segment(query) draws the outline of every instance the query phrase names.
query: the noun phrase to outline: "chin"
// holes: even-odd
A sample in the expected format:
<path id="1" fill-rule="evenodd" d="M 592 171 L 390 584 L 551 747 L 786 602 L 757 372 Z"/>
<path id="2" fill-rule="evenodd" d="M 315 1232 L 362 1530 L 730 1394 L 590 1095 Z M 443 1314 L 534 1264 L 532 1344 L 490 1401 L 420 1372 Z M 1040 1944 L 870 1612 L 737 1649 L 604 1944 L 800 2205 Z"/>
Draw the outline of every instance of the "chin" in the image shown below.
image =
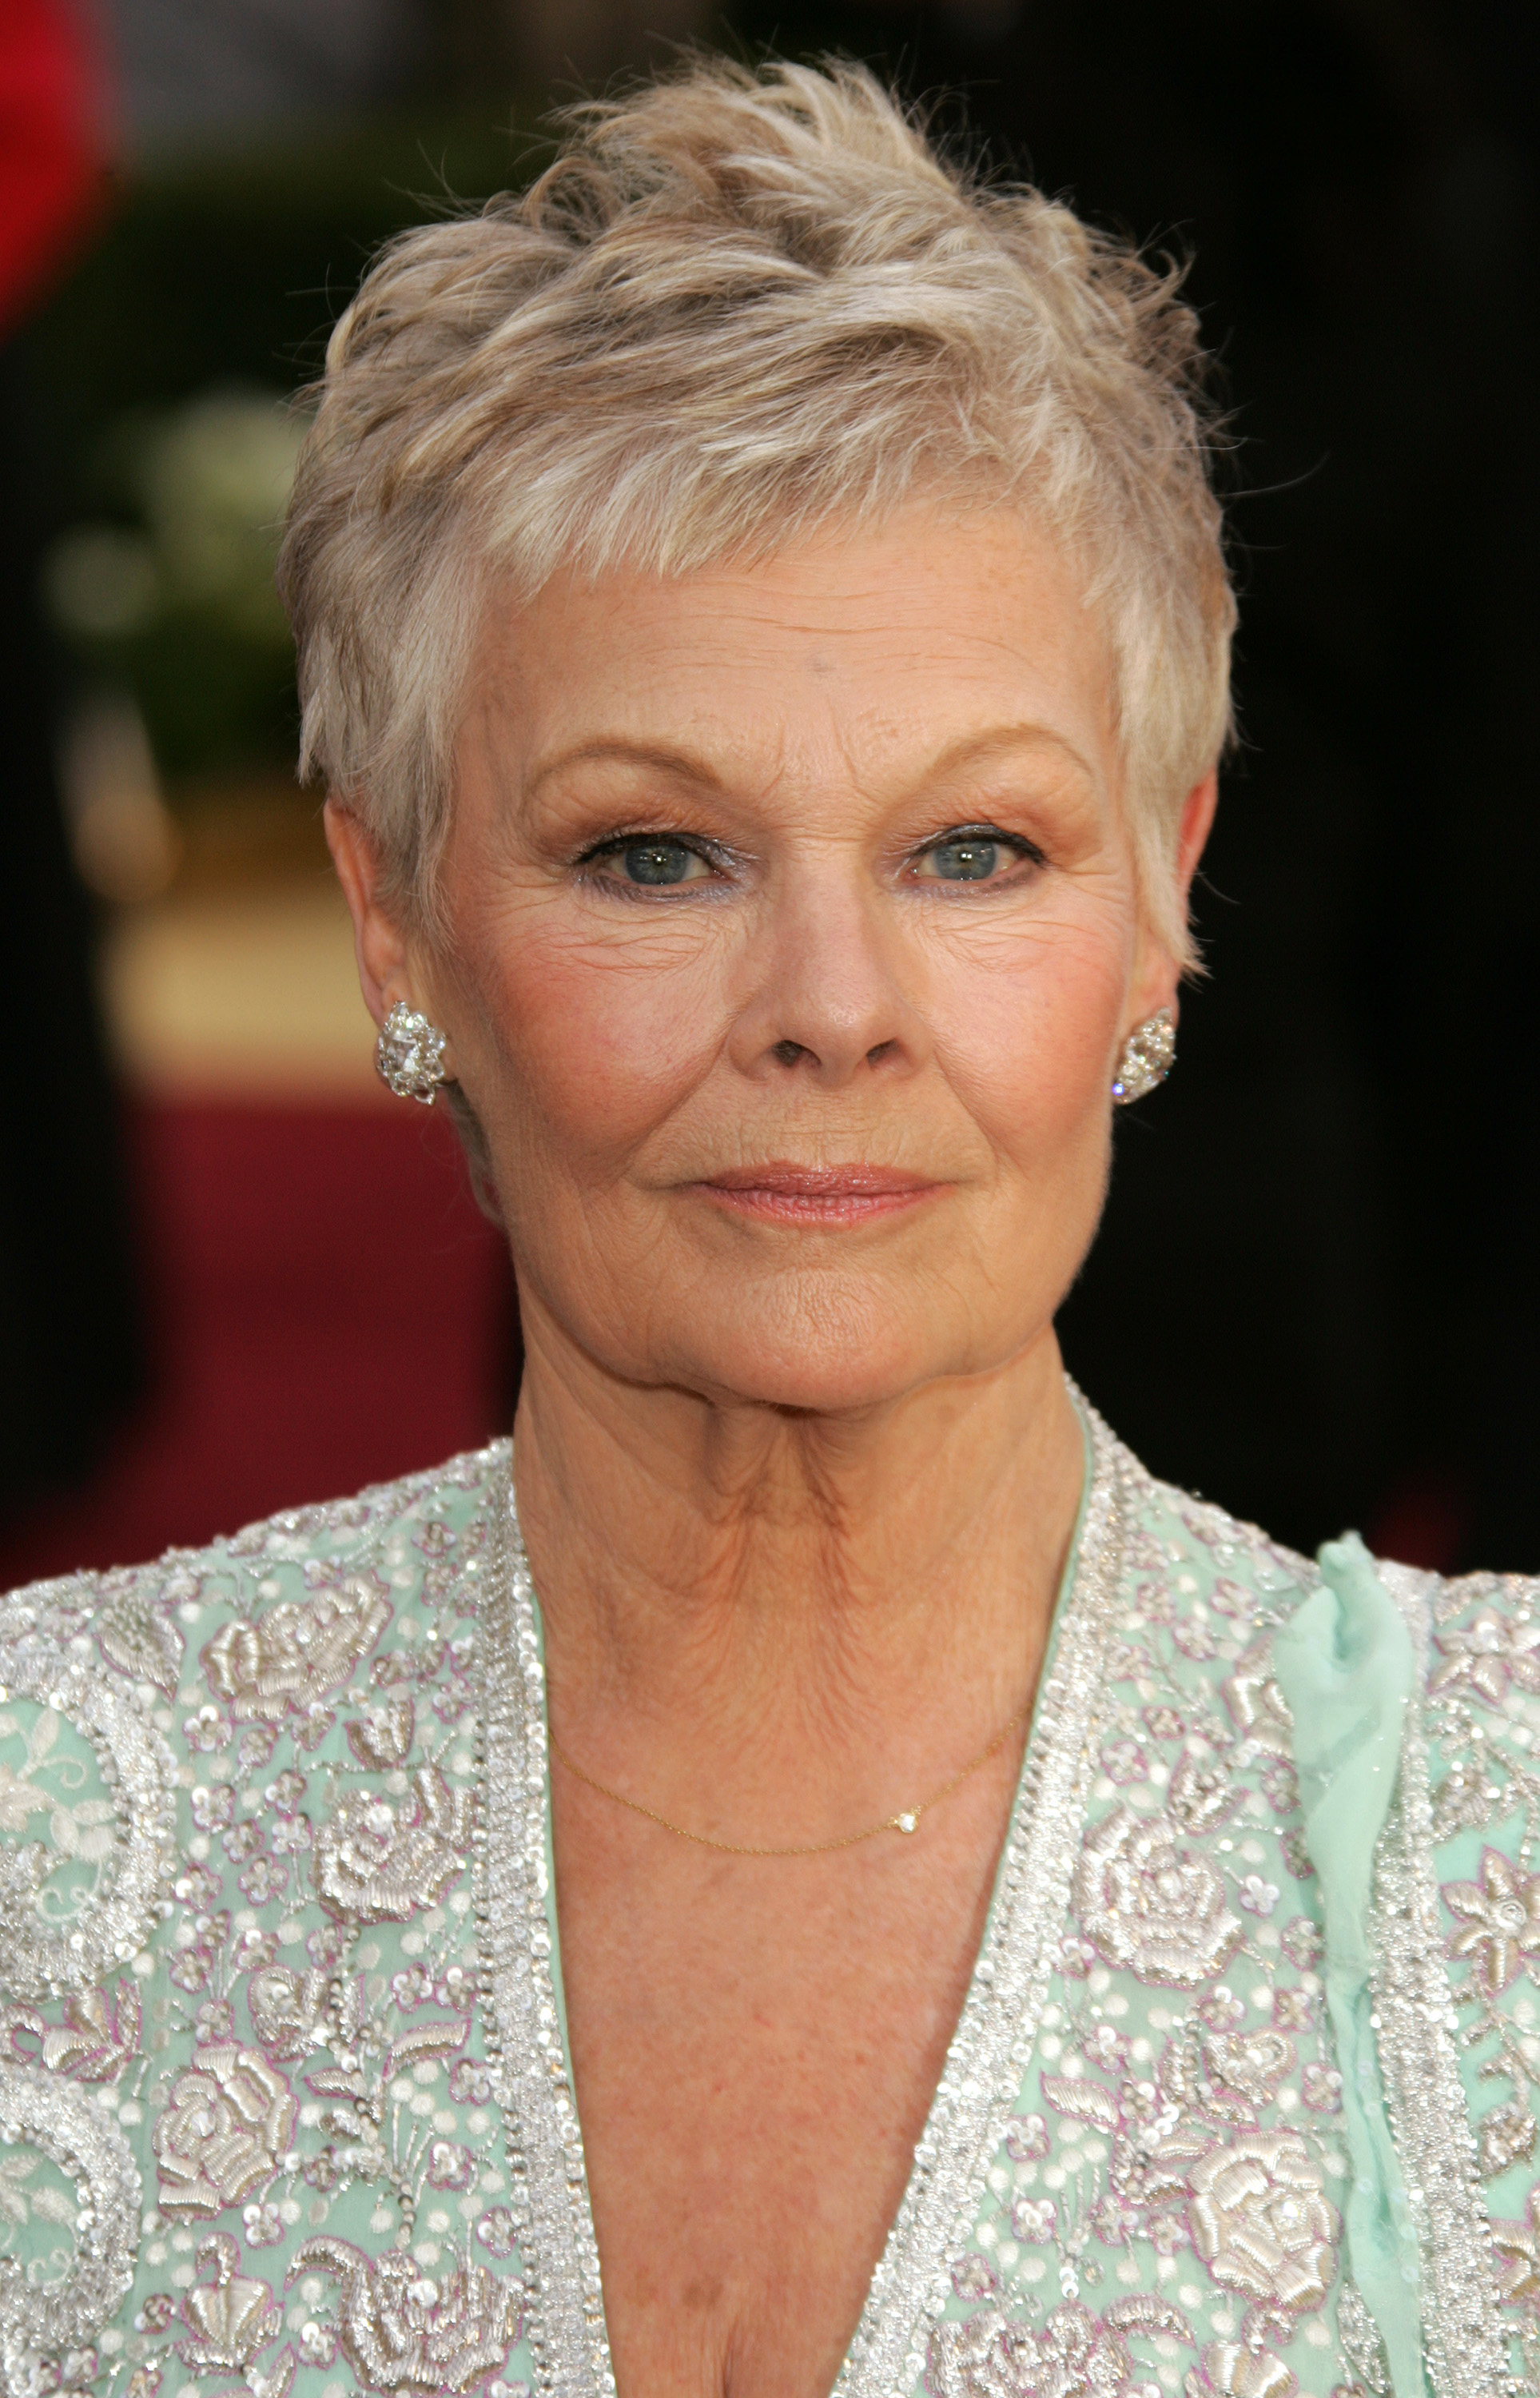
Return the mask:
<path id="1" fill-rule="evenodd" d="M 898 1301 L 877 1305 L 820 1294 L 816 1304 L 745 1305 L 738 1293 L 715 1323 L 698 1308 L 662 1378 L 723 1403 L 757 1405 L 811 1414 L 851 1414 L 895 1404 L 920 1387 L 939 1380 L 975 1373 L 999 1359 L 984 1354 L 966 1328 L 922 1324 Z"/>

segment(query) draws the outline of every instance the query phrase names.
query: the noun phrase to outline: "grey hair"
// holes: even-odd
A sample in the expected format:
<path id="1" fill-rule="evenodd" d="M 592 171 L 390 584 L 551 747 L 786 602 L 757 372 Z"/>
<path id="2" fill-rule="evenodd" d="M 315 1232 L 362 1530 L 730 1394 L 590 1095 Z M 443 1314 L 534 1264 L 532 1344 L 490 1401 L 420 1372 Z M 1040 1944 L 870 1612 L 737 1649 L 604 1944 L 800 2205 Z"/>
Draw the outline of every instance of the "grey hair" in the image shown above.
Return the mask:
<path id="1" fill-rule="evenodd" d="M 470 660 L 494 587 L 529 600 L 562 567 L 596 576 L 621 563 L 667 575 L 730 558 L 761 559 L 837 520 L 874 527 L 913 498 L 1014 506 L 1045 525 L 1074 559 L 1108 639 L 1127 819 L 1149 917 L 1184 963 L 1193 959 L 1173 875 L 1182 800 L 1217 759 L 1229 731 L 1228 663 L 1235 612 L 1210 468 L 1216 438 L 1195 313 L 1179 298 L 1179 277 L 1029 187 L 998 185 L 948 160 L 864 68 L 694 61 L 672 77 L 568 111 L 558 155 L 528 191 L 405 234 L 383 249 L 334 330 L 292 496 L 278 576 L 298 641 L 304 772 L 359 815 L 403 909 L 431 925 Z"/>

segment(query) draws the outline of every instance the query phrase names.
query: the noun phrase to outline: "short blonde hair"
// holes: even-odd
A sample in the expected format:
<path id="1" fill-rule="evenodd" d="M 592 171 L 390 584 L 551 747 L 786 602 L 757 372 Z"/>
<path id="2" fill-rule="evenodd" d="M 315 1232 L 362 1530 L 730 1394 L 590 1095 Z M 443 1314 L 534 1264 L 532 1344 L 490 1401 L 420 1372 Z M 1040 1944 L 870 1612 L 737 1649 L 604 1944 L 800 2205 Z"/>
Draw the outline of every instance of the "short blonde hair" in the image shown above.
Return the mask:
<path id="1" fill-rule="evenodd" d="M 495 586 L 529 599 L 561 566 L 594 574 L 623 563 L 670 574 L 727 558 L 763 557 L 837 519 L 871 526 L 916 497 L 1013 505 L 1044 522 L 1078 560 L 1108 637 L 1128 820 L 1149 915 L 1180 959 L 1192 962 L 1172 870 L 1182 801 L 1217 758 L 1229 729 L 1228 652 L 1235 613 L 1210 470 L 1215 426 L 1202 397 L 1203 352 L 1178 279 L 1030 188 L 996 186 L 947 160 L 865 69 L 696 61 L 670 78 L 568 112 L 556 159 L 528 191 L 401 236 L 380 255 L 335 330 L 294 489 L 279 573 L 298 642 L 304 774 L 316 772 L 367 826 L 401 905 L 431 923 L 470 657 Z"/>

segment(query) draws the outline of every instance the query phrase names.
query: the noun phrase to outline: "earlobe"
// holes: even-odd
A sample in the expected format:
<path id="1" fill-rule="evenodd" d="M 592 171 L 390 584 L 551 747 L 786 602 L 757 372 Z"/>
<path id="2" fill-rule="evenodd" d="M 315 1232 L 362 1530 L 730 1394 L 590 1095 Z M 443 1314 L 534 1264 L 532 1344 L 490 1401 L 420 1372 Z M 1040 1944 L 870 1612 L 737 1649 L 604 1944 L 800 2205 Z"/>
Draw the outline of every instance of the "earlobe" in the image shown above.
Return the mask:
<path id="1" fill-rule="evenodd" d="M 1175 1059 L 1175 1009 L 1169 1005 L 1158 1010 L 1132 1031 L 1124 1043 L 1111 1085 L 1111 1097 L 1115 1106 L 1124 1106 L 1136 1102 L 1165 1081 Z"/>
<path id="2" fill-rule="evenodd" d="M 373 845 L 355 813 L 331 798 L 325 804 L 325 829 L 330 853 L 353 921 L 357 968 L 364 1001 L 377 1025 L 382 1024 L 394 1002 L 408 995 L 408 953 L 405 938 L 380 899 L 381 874 Z"/>

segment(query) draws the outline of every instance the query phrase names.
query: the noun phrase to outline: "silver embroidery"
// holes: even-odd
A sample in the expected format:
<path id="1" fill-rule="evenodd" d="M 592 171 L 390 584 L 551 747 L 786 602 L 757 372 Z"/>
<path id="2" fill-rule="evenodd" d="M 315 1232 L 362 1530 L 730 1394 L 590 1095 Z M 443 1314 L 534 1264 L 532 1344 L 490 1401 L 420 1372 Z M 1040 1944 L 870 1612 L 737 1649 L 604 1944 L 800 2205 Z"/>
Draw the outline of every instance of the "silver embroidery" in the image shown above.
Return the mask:
<path id="1" fill-rule="evenodd" d="M 199 1653 L 213 1696 L 231 1704 L 236 1721 L 281 1721 L 288 1712 L 303 1715 L 345 1680 L 374 1646 L 393 1614 L 391 1603 L 371 1577 L 356 1574 L 306 1603 L 285 1601 L 253 1622 L 232 1621 Z"/>
<path id="2" fill-rule="evenodd" d="M 334 2035 L 344 2047 L 353 2048 L 359 2027 L 360 2010 L 356 1981 L 344 1981 L 315 1967 L 301 1972 L 274 1964 L 253 1973 L 248 1986 L 248 2001 L 256 2040 L 272 2062 L 293 2062 L 328 2044 Z"/>
<path id="3" fill-rule="evenodd" d="M 1478 2146 L 1481 2172 L 1486 2178 L 1496 2178 L 1507 2173 L 1517 2162 L 1533 2159 L 1539 2129 L 1527 2103 L 1520 2097 L 1495 2108 L 1480 2122 Z"/>
<path id="4" fill-rule="evenodd" d="M 1187 2398 L 1294 2398 L 1299 2387 L 1295 2375 L 1279 2357 L 1229 2341 L 1212 2342 L 1203 2351 L 1200 2368 L 1188 2373 L 1184 2385 Z"/>
<path id="5" fill-rule="evenodd" d="M 69 1997 L 64 2002 L 62 2025 L 52 2025 L 35 2008 L 17 2007 L 7 2012 L 2 2025 L 13 2057 L 20 2062 L 40 2061 L 48 2070 L 90 2082 L 115 2081 L 139 2050 L 141 2021 L 140 1995 L 133 1980 L 124 1977 L 110 1993 L 105 1987 Z"/>
<path id="6" fill-rule="evenodd" d="M 1236 2092 L 1252 2107 L 1270 2103 L 1296 2060 L 1294 2043 L 1283 2033 L 1270 2029 L 1244 2034 L 1209 2033 L 1204 2044 L 1211 2073 L 1218 2093 Z"/>
<path id="7" fill-rule="evenodd" d="M 1428 1679 L 1429 1695 L 1438 1696 L 1454 1687 L 1464 1687 L 1491 1708 L 1501 1708 L 1513 1682 L 1527 1691 L 1540 1692 L 1540 1623 L 1521 1621 L 1490 1607 L 1480 1610 L 1463 1629 L 1435 1635 L 1434 1645 L 1443 1654 Z"/>
<path id="8" fill-rule="evenodd" d="M 1440 2398 L 1509 2398 L 1507 2335 L 1497 2309 L 1491 2230 L 1480 2186 L 1479 2162 L 1451 2031 L 1455 2028 L 1440 1928 L 1427 1749 L 1420 1705 L 1414 1697 L 1408 1709 L 1397 1801 L 1382 1839 L 1372 1938 L 1376 2032 L 1391 2125 L 1403 2172 L 1425 2275 L 1423 2314 L 1431 2380 Z M 1380 1578 L 1402 1610 L 1424 1673 L 1428 1645 L 1427 1579 L 1407 1569 L 1382 1565 Z"/>
<path id="9" fill-rule="evenodd" d="M 298 2110 L 287 2081 L 261 2054 L 230 2041 L 200 2045 L 194 2054 L 195 2061 L 179 2075 L 153 2134 L 160 2178 L 160 2205 L 172 2217 L 209 2216 L 248 2199 L 272 2177 L 288 2145 Z"/>
<path id="10" fill-rule="evenodd" d="M 87 1992 L 140 1951 L 162 1910 L 175 1870 L 174 1767 L 168 1750 L 132 1694 L 99 1665 L 25 1635 L 0 1650 L 0 1702 L 20 1696 L 66 1718 L 93 1748 L 106 1800 L 95 1803 L 114 1821 L 89 1896 L 54 1924 L 44 1913 L 49 1870 L 62 1859 L 39 1840 L 0 1846 L 0 1987 L 22 2001 Z"/>
<path id="11" fill-rule="evenodd" d="M 282 2328 L 282 2315 L 267 2282 L 236 2272 L 241 2249 L 228 2232 L 207 2235 L 196 2249 L 196 2272 L 212 2262 L 215 2275 L 210 2283 L 195 2279 L 183 2298 L 181 2312 L 191 2337 L 177 2340 L 177 2354 L 193 2372 L 244 2371 L 260 2350 L 276 2338 Z"/>
<path id="12" fill-rule="evenodd" d="M 337 2335 L 357 2381 L 365 2390 L 396 2398 L 439 2398 L 477 2389 L 502 2367 L 522 2329 L 521 2295 L 511 2283 L 467 2256 L 434 2275 L 400 2250 L 371 2257 L 343 2239 L 319 2234 L 298 2246 L 286 2277 L 286 2287 L 314 2270 L 334 2277 L 341 2288 Z"/>
<path id="13" fill-rule="evenodd" d="M 1440 1845 L 1463 1828 L 1480 1828 L 1490 1820 L 1498 1794 L 1491 1785 L 1480 1762 L 1474 1760 L 1454 1765 L 1433 1795 L 1433 1835 Z"/>
<path id="14" fill-rule="evenodd" d="M 401 1812 L 387 1799 L 368 1790 L 348 1793 L 315 1837 L 315 1885 L 322 1906 L 337 1920 L 368 1922 L 408 1920 L 437 1903 L 462 1869 L 469 1852 L 475 1794 L 465 1789 L 451 1790 L 440 1768 L 428 1764 L 412 1775 L 413 1799 Z"/>
<path id="15" fill-rule="evenodd" d="M 1092 1731 L 1124 1531 L 1123 1475 L 1137 1470 L 1089 1408 L 1094 1459 L 1075 1582 L 1065 1602 L 1053 1664 L 1038 1698 L 1025 1768 L 1006 1840 L 988 1931 L 901 2204 L 837 2386 L 836 2398 L 883 2398 L 911 2391 L 925 2371 L 930 2338 L 952 2292 L 951 2266 L 965 2247 L 983 2177 L 1005 2131 L 1057 1957 L 1096 1749 Z M 497 1534 L 506 1548 L 488 1616 L 485 1712 L 487 1823 L 477 1830 L 488 1983 L 513 2186 L 509 2210 L 518 2230 L 531 2302 L 528 2329 L 542 2390 L 568 2398 L 609 2398 L 615 2388 L 578 2122 L 551 1970 L 546 1833 L 547 1759 L 543 1677 L 529 1570 L 509 1492 Z"/>
<path id="16" fill-rule="evenodd" d="M 346 1738 L 356 1758 L 367 1770 L 384 1771 L 403 1766 L 411 1750 L 415 1733 L 415 1705 L 411 1698 L 398 1694 L 375 1703 L 346 1724 Z"/>
<path id="17" fill-rule="evenodd" d="M 513 1507 L 510 1451 L 505 1446 L 500 1462 L 502 1492 L 493 1504 L 495 1582 L 487 1600 L 484 1720 L 486 1812 L 474 1832 L 479 1872 L 478 1914 L 486 1953 L 487 2048 L 499 2089 L 510 2183 L 507 2209 L 523 2260 L 529 2313 L 526 2328 L 541 2390 L 569 2397 L 614 2391 L 582 2143 L 551 1970 L 546 1829 L 547 1758 L 543 1674 L 528 1563 Z"/>
<path id="18" fill-rule="evenodd" d="M 1452 1958 L 1473 1960 L 1473 1974 L 1489 1998 L 1507 1987 L 1540 1950 L 1540 1875 L 1528 1875 L 1498 1851 L 1484 1850 L 1476 1881 L 1453 1881 L 1443 1886 L 1443 1902 L 1461 1926 L 1447 1944 Z"/>
<path id="19" fill-rule="evenodd" d="M 1108 1959 L 1145 1981 L 1194 1988 L 1221 1973 L 1241 1939 L 1242 1922 L 1225 1906 L 1224 1879 L 1207 1860 L 1178 1848 L 1177 1825 L 1166 1812 L 1142 1818 L 1119 1804 L 1086 1838 L 1074 1877 L 1074 1902 L 1085 1933 Z"/>
<path id="20" fill-rule="evenodd" d="M 126 2139 L 97 2101 L 46 2072 L 0 2062 L 0 2144 L 23 2143 L 44 2154 L 76 2188 L 74 2258 L 58 2282 L 31 2283 L 17 2258 L 0 2256 L 0 2398 L 15 2398 L 47 2384 L 47 2361 L 87 2347 L 131 2287 L 142 2193 L 140 2175 Z"/>
<path id="21" fill-rule="evenodd" d="M 1338 2297 L 1337 2319 L 1339 2339 L 1346 2363 L 1374 2398 L 1390 2398 L 1390 2384 L 1387 2364 L 1378 2329 L 1355 2283 L 1346 2282 Z"/>
<path id="22" fill-rule="evenodd" d="M 99 1647 L 108 1662 L 132 1679 L 149 1681 L 171 1698 L 177 1691 L 184 1645 L 182 1635 L 133 1576 L 105 1592 L 105 1602 L 93 1620 Z"/>
<path id="23" fill-rule="evenodd" d="M 931 2336 L 926 2387 L 931 2398 L 1117 2398 L 1129 2390 L 1136 2369 L 1124 2340 L 1131 2332 L 1193 2346 L 1191 2327 L 1180 2310 L 1144 2296 L 1116 2302 L 1100 2320 L 1076 2302 L 1056 2306 L 1039 2333 L 992 2308 L 982 2310 L 970 2319 L 941 2324 Z"/>
<path id="24" fill-rule="evenodd" d="M 1244 2294 L 1260 2307 L 1310 2312 L 1324 2305 L 1335 2276 L 1340 2221 L 1302 2137 L 1291 2132 L 1263 2132 L 1217 2144 L 1189 2172 L 1194 2244 L 1218 2285 Z"/>
<path id="25" fill-rule="evenodd" d="M 1252 1642 L 1237 1664 L 1235 1672 L 1222 1686 L 1222 1695 L 1236 1724 L 1256 1750 L 1286 1759 L 1292 1756 L 1292 1718 L 1272 1673 L 1270 1634 Z M 1306 1567 L 1304 1587 L 1311 1587 L 1318 1578 L 1313 1569 Z"/>

